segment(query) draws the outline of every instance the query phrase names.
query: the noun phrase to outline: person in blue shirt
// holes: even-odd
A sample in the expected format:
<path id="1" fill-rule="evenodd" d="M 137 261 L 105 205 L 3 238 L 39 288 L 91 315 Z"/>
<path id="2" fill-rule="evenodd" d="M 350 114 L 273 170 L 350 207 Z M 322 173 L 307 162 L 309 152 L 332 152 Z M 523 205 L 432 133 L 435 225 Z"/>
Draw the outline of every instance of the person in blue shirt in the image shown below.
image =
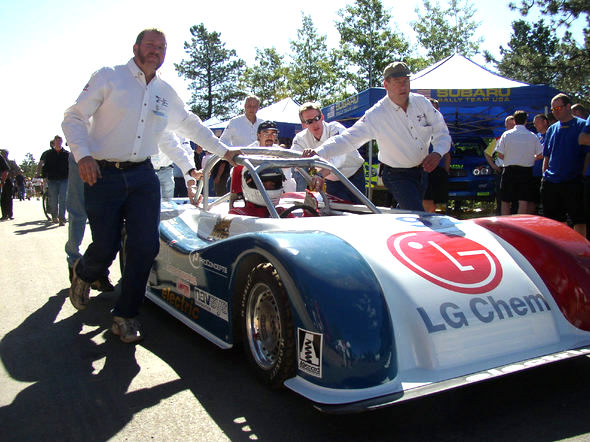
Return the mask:
<path id="1" fill-rule="evenodd" d="M 578 139 L 579 144 L 585 146 L 584 148 L 586 155 L 584 165 L 584 203 L 585 215 L 587 230 L 587 238 L 590 239 L 590 118 L 589 116 Z"/>
<path id="2" fill-rule="evenodd" d="M 583 236 L 586 237 L 586 228 L 583 205 L 583 189 L 582 176 L 585 153 L 584 149 L 577 140 L 585 125 L 585 121 L 572 115 L 570 98 L 564 94 L 558 94 L 552 99 L 551 108 L 557 122 L 549 127 L 545 135 L 544 146 L 543 181 L 541 191 L 541 196 L 545 216 L 563 222 L 569 218 L 575 230 Z"/>

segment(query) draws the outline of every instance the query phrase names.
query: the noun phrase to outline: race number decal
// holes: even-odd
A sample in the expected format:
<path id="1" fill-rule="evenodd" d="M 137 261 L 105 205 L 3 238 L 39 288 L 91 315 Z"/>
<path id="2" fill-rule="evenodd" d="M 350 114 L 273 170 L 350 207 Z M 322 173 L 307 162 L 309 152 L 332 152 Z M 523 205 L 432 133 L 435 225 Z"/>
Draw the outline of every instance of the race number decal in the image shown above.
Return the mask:
<path id="1" fill-rule="evenodd" d="M 462 236 L 444 234 L 433 231 L 402 232 L 388 238 L 387 244 L 390 251 L 400 262 L 417 274 L 433 283 L 450 290 L 467 294 L 481 294 L 491 291 L 498 285 L 502 278 L 502 268 L 497 257 L 481 244 Z"/>

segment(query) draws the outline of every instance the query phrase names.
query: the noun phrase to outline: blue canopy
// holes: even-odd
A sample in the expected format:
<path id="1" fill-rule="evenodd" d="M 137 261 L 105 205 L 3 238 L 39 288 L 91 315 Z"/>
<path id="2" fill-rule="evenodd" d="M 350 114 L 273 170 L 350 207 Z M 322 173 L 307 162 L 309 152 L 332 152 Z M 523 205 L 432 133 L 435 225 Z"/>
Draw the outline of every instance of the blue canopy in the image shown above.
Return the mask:
<path id="1" fill-rule="evenodd" d="M 441 111 L 452 135 L 467 134 L 488 137 L 498 137 L 504 130 L 504 120 L 506 116 L 513 114 L 515 110 L 523 110 L 529 113 L 529 123 L 533 116 L 539 113 L 547 113 L 551 100 L 559 91 L 548 86 L 542 85 L 511 88 L 471 89 L 421 89 L 412 91 L 438 100 Z M 378 101 L 385 96 L 385 88 L 370 88 L 354 96 L 323 108 L 324 115 L 327 121 L 340 121 L 346 126 L 350 126 Z"/>

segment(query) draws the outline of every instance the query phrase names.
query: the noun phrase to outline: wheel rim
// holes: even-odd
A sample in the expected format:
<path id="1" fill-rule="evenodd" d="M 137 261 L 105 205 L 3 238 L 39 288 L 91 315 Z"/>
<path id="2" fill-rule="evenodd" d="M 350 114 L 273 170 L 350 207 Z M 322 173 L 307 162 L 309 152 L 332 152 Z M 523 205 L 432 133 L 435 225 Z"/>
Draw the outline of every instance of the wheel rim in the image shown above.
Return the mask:
<path id="1" fill-rule="evenodd" d="M 248 299 L 246 311 L 246 327 L 250 349 L 256 363 L 263 369 L 270 369 L 275 363 L 279 353 L 281 338 L 281 324 L 278 304 L 272 291 L 266 284 L 258 283 L 253 288 Z"/>

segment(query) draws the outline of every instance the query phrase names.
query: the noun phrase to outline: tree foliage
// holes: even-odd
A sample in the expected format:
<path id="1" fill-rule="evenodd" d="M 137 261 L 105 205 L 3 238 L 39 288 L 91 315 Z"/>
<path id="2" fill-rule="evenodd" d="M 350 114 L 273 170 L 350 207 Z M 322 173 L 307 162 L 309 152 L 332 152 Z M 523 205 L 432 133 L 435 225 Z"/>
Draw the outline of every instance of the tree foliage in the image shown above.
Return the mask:
<path id="1" fill-rule="evenodd" d="M 327 37 L 323 35 L 319 35 L 310 16 L 302 14 L 302 26 L 297 31 L 297 39 L 290 41 L 291 53 L 291 60 L 288 71 L 288 86 L 292 94 L 293 99 L 301 103 L 308 101 L 320 101 L 329 99 L 339 93 L 340 74 L 339 59 L 335 51 L 329 51 L 326 41 Z"/>
<path id="2" fill-rule="evenodd" d="M 411 23 L 413 28 L 416 33 L 418 41 L 426 50 L 430 62 L 436 62 L 455 53 L 468 57 L 471 57 L 479 52 L 479 46 L 483 39 L 474 37 L 480 23 L 473 20 L 476 11 L 473 6 L 465 0 L 465 4 L 461 5 L 459 0 L 451 0 L 447 8 L 441 7 L 439 3 L 433 4 L 428 0 L 423 0 L 424 13 L 417 6 L 415 11 L 419 19 Z"/>
<path id="3" fill-rule="evenodd" d="M 22 171 L 24 176 L 28 178 L 32 178 L 35 176 L 38 164 L 34 157 L 32 153 L 27 153 L 24 160 L 20 163 L 20 168 Z"/>
<path id="4" fill-rule="evenodd" d="M 507 49 L 500 48 L 502 60 L 495 60 L 488 53 L 485 58 L 496 63 L 501 73 L 514 75 L 513 78 L 533 83 L 546 83 L 573 96 L 575 99 L 590 103 L 590 3 L 586 0 L 521 0 L 520 6 L 511 2 L 511 7 L 520 11 L 524 17 L 534 8 L 538 9 L 544 18 L 550 20 L 546 26 L 543 19 L 534 24 L 520 20 L 513 23 L 513 32 Z M 582 42 L 576 42 L 568 28 L 575 19 L 584 19 L 589 26 L 585 28 Z M 557 36 L 558 27 L 562 27 L 566 30 L 560 40 Z"/>
<path id="5" fill-rule="evenodd" d="M 346 74 L 346 83 L 353 85 L 358 93 L 366 88 L 382 85 L 382 73 L 385 67 L 393 61 L 406 59 L 410 55 L 409 44 L 403 37 L 393 33 L 390 26 L 391 14 L 384 9 L 380 0 L 355 0 L 354 4 L 346 6 L 338 11 L 341 20 L 335 23 L 336 27 L 340 34 L 340 52 L 345 65 L 349 67 Z"/>
<path id="6" fill-rule="evenodd" d="M 261 102 L 261 106 L 265 106 L 291 95 L 287 82 L 288 67 L 284 64 L 284 57 L 278 53 L 277 49 L 273 48 L 256 49 L 256 64 L 252 67 L 248 67 L 245 71 L 243 79 L 243 83 L 244 89 L 248 90 L 260 98 Z"/>
<path id="7" fill-rule="evenodd" d="M 239 80 L 245 68 L 245 63 L 242 59 L 238 58 L 235 49 L 226 49 L 219 32 L 208 32 L 203 23 L 190 27 L 191 41 L 184 43 L 184 48 L 188 58 L 174 65 L 180 76 L 184 75 L 187 79 L 191 80 L 189 87 L 192 93 L 190 102 L 191 110 L 204 120 L 214 116 L 225 118 L 235 113 L 237 103 L 247 95 L 238 87 Z"/>

